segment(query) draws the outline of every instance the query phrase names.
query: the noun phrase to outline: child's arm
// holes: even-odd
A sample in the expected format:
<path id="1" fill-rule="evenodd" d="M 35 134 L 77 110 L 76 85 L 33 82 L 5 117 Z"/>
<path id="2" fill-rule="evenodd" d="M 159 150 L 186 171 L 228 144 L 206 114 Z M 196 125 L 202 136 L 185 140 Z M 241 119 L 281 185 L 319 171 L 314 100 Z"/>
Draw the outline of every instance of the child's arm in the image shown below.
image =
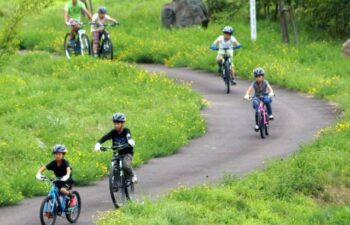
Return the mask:
<path id="1" fill-rule="evenodd" d="M 95 145 L 95 151 L 101 151 L 101 144 L 102 144 L 106 141 L 112 139 L 112 131 L 102 137 Z"/>
<path id="2" fill-rule="evenodd" d="M 218 50 L 219 40 L 219 38 L 217 38 L 212 44 L 210 47 L 210 49 L 214 50 Z"/>
<path id="3" fill-rule="evenodd" d="M 118 24 L 118 21 L 115 19 L 109 16 L 108 15 L 107 20 L 112 22 L 116 24 Z"/>
<path id="4" fill-rule="evenodd" d="M 270 84 L 268 83 L 269 94 L 270 96 L 274 96 L 274 92 Z"/>
<path id="5" fill-rule="evenodd" d="M 43 165 L 38 171 L 36 175 L 36 177 L 38 180 L 42 180 L 43 175 L 42 174 L 46 169 L 45 165 L 44 167 Z"/>
<path id="6" fill-rule="evenodd" d="M 67 170 L 67 172 L 65 176 L 63 176 L 61 180 L 63 181 L 67 181 L 69 178 L 71 174 L 71 169 L 68 165 Z"/>
<path id="7" fill-rule="evenodd" d="M 64 20 L 66 25 L 70 26 L 68 15 L 68 10 L 65 9 L 64 12 Z"/>
<path id="8" fill-rule="evenodd" d="M 246 92 L 245 97 L 244 95 L 244 99 L 249 100 L 250 94 L 253 88 L 253 85 L 250 85 Z"/>

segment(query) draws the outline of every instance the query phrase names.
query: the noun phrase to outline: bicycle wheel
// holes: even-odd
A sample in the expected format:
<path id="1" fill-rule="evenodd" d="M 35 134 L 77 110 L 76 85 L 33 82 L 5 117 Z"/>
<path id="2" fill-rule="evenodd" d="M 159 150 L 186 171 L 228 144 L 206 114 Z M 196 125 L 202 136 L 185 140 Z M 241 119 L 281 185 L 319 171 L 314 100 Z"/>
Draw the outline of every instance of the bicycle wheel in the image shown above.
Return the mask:
<path id="1" fill-rule="evenodd" d="M 265 130 L 264 117 L 263 113 L 259 113 L 259 127 L 261 138 L 264 139 L 265 137 L 265 132 L 264 134 Z"/>
<path id="2" fill-rule="evenodd" d="M 40 220 L 42 225 L 54 225 L 56 220 L 57 213 L 56 208 L 56 206 L 51 196 L 47 196 L 43 201 L 40 208 Z"/>
<path id="3" fill-rule="evenodd" d="M 70 38 L 70 33 L 68 33 L 65 35 L 64 42 L 64 49 L 66 57 L 69 59 L 71 58 L 71 56 L 75 54 L 74 46 L 70 46 L 69 44 Z"/>
<path id="4" fill-rule="evenodd" d="M 80 54 L 83 56 L 91 55 L 91 48 L 90 41 L 87 35 L 86 34 L 82 34 L 81 36 L 80 43 Z"/>
<path id="5" fill-rule="evenodd" d="M 111 59 L 112 61 L 113 57 L 113 45 L 110 39 L 104 39 L 101 46 L 102 46 L 101 49 L 101 57 L 104 59 Z"/>
<path id="6" fill-rule="evenodd" d="M 225 64 L 224 68 L 225 82 L 227 90 L 227 94 L 231 93 L 230 92 L 230 88 L 231 74 L 229 63 L 228 60 Z"/>
<path id="7" fill-rule="evenodd" d="M 73 191 L 71 192 L 72 196 L 75 196 L 77 200 L 77 204 L 73 207 L 72 208 L 68 208 L 67 213 L 66 211 L 66 216 L 67 220 L 71 223 L 75 223 L 79 218 L 81 210 L 81 199 L 79 193 L 77 191 Z"/>
<path id="8" fill-rule="evenodd" d="M 127 199 L 126 193 L 124 176 L 120 176 L 120 173 L 114 164 L 110 169 L 109 180 L 109 185 L 111 197 L 113 203 L 116 208 L 118 208 L 122 206 L 126 203 Z"/>

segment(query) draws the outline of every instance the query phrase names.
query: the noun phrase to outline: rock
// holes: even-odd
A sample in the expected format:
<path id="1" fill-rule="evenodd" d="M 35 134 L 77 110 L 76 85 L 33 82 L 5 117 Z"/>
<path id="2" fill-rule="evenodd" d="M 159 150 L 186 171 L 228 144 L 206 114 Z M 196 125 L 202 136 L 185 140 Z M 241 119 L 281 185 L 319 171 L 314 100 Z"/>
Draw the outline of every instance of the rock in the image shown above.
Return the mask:
<path id="1" fill-rule="evenodd" d="M 163 4 L 162 13 L 162 22 L 165 27 L 169 28 L 173 25 L 175 24 L 175 20 L 176 18 L 174 8 L 172 3 L 168 3 L 164 5 Z"/>
<path id="2" fill-rule="evenodd" d="M 342 47 L 343 51 L 343 52 L 346 56 L 350 57 L 350 39 L 348 39 L 343 45 Z"/>
<path id="3" fill-rule="evenodd" d="M 202 25 L 203 27 L 207 27 L 209 22 L 209 18 L 208 11 L 202 0 L 173 0 L 172 3 L 164 4 L 162 11 L 162 20 L 163 24 L 167 27 L 173 26 L 178 27 L 185 27 L 193 25 Z"/>

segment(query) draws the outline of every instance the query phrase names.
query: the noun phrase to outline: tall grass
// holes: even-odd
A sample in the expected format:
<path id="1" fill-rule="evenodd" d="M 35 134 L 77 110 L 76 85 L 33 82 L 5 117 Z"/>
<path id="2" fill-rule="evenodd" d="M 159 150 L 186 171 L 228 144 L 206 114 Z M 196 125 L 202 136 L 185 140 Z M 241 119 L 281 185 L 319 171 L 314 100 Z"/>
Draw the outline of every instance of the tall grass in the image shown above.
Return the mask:
<path id="1" fill-rule="evenodd" d="M 186 143 L 188 139 L 204 133 L 205 126 L 199 112 L 202 105 L 200 96 L 190 90 L 188 85 L 179 85 L 163 76 L 149 74 L 132 66 L 108 61 L 98 61 L 79 58 L 68 61 L 64 58 L 53 58 L 47 53 L 30 53 L 24 56 L 17 56 L 12 58 L 7 65 L 1 68 L 0 77 L 0 178 L 0 205 L 15 203 L 24 197 L 41 194 L 46 190 L 45 186 L 35 180 L 35 174 L 38 168 L 52 160 L 50 148 L 56 143 L 64 143 L 68 148 L 67 158 L 73 166 L 74 178 L 78 184 L 88 183 L 106 175 L 111 153 L 98 154 L 93 151 L 93 145 L 100 137 L 112 128 L 111 117 L 112 113 L 119 111 L 126 113 L 128 120 L 127 125 L 132 131 L 137 143 L 133 162 L 136 167 L 150 158 L 170 154 Z"/>

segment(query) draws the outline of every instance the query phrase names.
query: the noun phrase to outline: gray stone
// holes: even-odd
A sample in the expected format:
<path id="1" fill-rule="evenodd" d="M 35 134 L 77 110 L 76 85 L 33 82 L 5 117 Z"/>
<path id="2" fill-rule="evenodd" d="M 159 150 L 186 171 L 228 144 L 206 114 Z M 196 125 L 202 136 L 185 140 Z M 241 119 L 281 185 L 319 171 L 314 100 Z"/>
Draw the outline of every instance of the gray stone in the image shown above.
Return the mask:
<path id="1" fill-rule="evenodd" d="M 343 45 L 342 47 L 343 51 L 343 52 L 346 56 L 350 57 L 350 39 L 348 39 Z"/>
<path id="2" fill-rule="evenodd" d="M 168 27 L 172 26 L 179 27 L 185 27 L 195 25 L 202 25 L 203 27 L 207 27 L 209 22 L 209 17 L 207 9 L 202 0 L 173 0 L 172 3 L 164 4 L 162 11 L 162 21 L 164 26 Z"/>

